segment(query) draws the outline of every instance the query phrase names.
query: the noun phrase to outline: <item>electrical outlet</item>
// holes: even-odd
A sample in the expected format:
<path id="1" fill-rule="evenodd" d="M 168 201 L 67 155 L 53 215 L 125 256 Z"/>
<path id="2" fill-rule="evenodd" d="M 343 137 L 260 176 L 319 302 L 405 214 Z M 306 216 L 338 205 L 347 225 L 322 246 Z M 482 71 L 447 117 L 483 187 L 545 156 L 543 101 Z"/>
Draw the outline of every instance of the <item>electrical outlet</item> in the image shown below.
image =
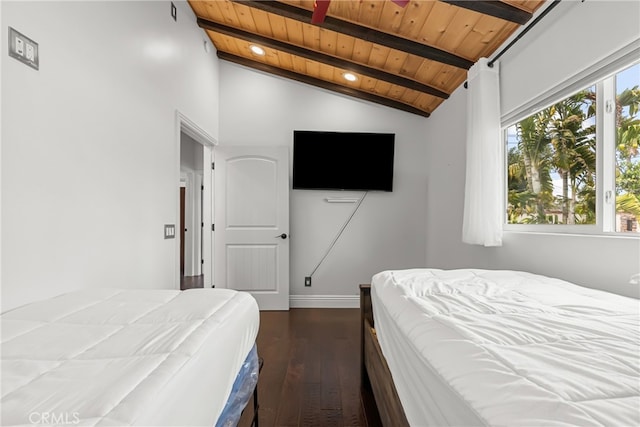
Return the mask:
<path id="1" fill-rule="evenodd" d="M 177 22 L 177 9 L 173 2 L 171 2 L 171 15 L 175 22 L 176 20 Z"/>
<path id="2" fill-rule="evenodd" d="M 310 287 L 311 285 L 311 278 L 312 277 L 309 276 L 305 277 L 305 279 L 304 286 L 306 287 Z"/>
<path id="3" fill-rule="evenodd" d="M 9 27 L 9 56 L 10 56 L 37 70 L 39 69 L 39 64 L 38 43 L 25 36 L 11 27 Z"/>

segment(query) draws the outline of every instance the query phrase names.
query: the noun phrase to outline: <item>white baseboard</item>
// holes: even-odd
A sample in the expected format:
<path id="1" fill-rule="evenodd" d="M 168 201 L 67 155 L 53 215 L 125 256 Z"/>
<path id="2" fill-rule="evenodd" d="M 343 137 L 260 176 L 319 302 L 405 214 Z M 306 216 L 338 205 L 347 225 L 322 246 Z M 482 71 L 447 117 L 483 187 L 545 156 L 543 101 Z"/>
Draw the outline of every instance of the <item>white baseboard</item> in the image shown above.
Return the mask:
<path id="1" fill-rule="evenodd" d="M 289 299 L 291 308 L 360 308 L 359 295 L 290 295 Z"/>

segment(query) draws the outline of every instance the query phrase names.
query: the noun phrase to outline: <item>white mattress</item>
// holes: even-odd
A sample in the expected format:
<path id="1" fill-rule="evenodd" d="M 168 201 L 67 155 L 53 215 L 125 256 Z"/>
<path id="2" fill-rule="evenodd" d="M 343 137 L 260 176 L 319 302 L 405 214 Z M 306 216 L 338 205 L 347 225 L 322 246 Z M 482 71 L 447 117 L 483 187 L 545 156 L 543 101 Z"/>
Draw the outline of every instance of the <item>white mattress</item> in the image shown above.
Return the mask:
<path id="1" fill-rule="evenodd" d="M 259 326 L 259 311 L 255 300 L 249 294 L 223 289 L 194 289 L 185 291 L 159 290 L 127 291 L 107 289 L 96 289 L 72 293 L 22 307 L 2 314 L 1 421 L 2 426 L 45 424 L 94 425 L 107 426 L 142 425 L 213 426 L 224 406 L 241 365 L 254 344 Z"/>
<path id="2" fill-rule="evenodd" d="M 378 273 L 372 280 L 372 300 L 377 334 L 409 423 L 413 426 L 439 425 L 548 426 L 640 426 L 640 304 L 637 300 L 577 286 L 561 280 L 515 271 L 413 269 Z"/>

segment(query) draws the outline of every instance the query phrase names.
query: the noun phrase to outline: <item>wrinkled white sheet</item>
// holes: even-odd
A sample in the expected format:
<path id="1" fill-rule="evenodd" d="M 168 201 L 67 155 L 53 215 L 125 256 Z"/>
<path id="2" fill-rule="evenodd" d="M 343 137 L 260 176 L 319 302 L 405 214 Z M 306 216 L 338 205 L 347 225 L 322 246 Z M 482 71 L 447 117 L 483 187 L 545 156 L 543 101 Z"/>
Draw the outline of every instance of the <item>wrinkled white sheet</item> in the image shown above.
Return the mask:
<path id="1" fill-rule="evenodd" d="M 0 402 L 2 426 L 55 424 L 113 426 L 136 425 L 213 426 L 224 406 L 241 365 L 254 344 L 259 326 L 259 313 L 256 301 L 249 294 L 223 289 L 194 289 L 185 291 L 159 290 L 128 291 L 109 289 L 93 289 L 67 294 L 41 302 L 30 304 L 2 314 L 2 394 Z"/>
<path id="2" fill-rule="evenodd" d="M 377 334 L 408 420 L 412 426 L 445 425 L 539 426 L 640 426 L 640 304 L 638 300 L 581 287 L 561 280 L 515 271 L 413 269 L 378 273 L 372 279 L 372 298 Z"/>

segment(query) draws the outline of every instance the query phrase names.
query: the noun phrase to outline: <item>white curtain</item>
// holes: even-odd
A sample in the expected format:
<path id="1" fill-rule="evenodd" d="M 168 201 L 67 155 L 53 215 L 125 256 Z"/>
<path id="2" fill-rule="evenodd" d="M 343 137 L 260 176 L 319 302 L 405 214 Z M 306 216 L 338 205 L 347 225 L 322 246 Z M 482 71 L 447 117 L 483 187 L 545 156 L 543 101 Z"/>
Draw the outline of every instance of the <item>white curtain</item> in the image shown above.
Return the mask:
<path id="1" fill-rule="evenodd" d="M 467 136 L 465 195 L 463 226 L 463 243 L 490 246 L 502 246 L 503 193 L 503 153 L 500 122 L 499 85 L 499 71 L 497 62 L 493 67 L 488 67 L 488 59 L 482 58 L 468 71 Z"/>

